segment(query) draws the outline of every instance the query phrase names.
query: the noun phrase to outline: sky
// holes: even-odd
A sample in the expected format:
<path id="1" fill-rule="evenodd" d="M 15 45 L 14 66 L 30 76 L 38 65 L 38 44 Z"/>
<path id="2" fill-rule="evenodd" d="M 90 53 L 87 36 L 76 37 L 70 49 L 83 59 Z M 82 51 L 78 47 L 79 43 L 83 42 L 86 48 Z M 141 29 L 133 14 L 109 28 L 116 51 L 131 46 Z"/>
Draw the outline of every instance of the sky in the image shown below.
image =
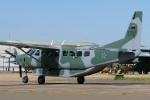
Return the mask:
<path id="1" fill-rule="evenodd" d="M 144 12 L 143 13 L 142 45 L 150 48 L 150 5 L 149 7 L 150 1 L 148 0 L 0 0 L 0 41 L 14 40 L 25 41 L 56 41 L 85 42 L 89 42 L 96 43 L 102 45 L 106 44 L 124 37 L 131 19 L 134 12 L 139 10 Z"/>

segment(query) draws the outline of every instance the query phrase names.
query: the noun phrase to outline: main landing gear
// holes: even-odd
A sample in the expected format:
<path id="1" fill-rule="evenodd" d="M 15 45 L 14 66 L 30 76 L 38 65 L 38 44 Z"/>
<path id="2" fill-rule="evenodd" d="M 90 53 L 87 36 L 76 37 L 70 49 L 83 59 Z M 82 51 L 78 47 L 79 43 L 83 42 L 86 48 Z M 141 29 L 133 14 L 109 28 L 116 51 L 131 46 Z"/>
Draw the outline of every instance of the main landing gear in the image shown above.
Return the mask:
<path id="1" fill-rule="evenodd" d="M 81 77 L 77 77 L 77 80 L 78 84 L 84 84 L 85 79 L 84 76 L 79 76 Z"/>
<path id="2" fill-rule="evenodd" d="M 38 79 L 38 83 L 41 84 L 45 84 L 45 76 L 39 76 Z"/>

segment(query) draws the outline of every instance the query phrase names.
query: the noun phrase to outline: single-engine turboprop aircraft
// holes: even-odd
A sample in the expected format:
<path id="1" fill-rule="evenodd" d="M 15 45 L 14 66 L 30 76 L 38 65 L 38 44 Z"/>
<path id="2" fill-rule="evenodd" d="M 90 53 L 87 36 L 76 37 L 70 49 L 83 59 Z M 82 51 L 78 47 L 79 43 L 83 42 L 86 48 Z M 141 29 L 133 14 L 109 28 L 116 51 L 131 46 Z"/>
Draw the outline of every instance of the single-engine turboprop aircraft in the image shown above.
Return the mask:
<path id="1" fill-rule="evenodd" d="M 19 49 L 25 53 L 20 55 L 15 51 L 14 53 L 9 53 L 11 52 L 7 51 L 6 52 L 14 57 L 15 57 L 16 62 L 19 66 L 20 72 L 20 76 L 22 76 L 22 72 L 21 70 L 23 66 L 25 70 L 25 76 L 24 74 L 23 81 L 24 83 L 28 83 L 28 81 L 27 70 L 32 69 L 32 71 L 33 75 L 37 75 L 38 77 L 38 83 L 40 84 L 44 84 L 45 82 L 45 76 L 69 77 L 77 77 L 77 80 L 78 84 L 83 84 L 85 79 L 84 80 L 84 76 L 90 75 L 96 73 L 100 71 L 106 66 L 110 64 L 115 63 L 125 62 L 129 60 L 133 59 L 139 55 L 141 51 L 140 50 L 141 33 L 142 19 L 142 11 L 136 11 L 133 16 L 130 24 L 126 33 L 125 37 L 117 41 L 107 44 L 108 45 L 100 46 L 95 44 L 89 43 L 80 43 L 62 42 L 64 43 L 56 42 L 40 42 L 20 41 L 0 42 L 0 45 L 4 45 L 13 46 Z M 29 48 L 31 49 L 27 52 L 22 48 Z"/>

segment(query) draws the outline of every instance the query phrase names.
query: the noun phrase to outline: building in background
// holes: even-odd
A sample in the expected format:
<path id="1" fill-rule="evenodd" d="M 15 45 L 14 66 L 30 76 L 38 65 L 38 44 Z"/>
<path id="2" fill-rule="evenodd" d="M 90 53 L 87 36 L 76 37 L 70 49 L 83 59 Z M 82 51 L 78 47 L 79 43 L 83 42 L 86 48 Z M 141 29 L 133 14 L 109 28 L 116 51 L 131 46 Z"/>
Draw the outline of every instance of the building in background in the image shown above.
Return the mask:
<path id="1" fill-rule="evenodd" d="M 12 57 L 4 51 L 6 50 L 9 51 L 13 53 L 15 47 L 5 46 L 0 46 L 0 71 L 18 71 L 19 69 L 18 70 L 18 65 L 17 65 L 12 61 L 15 61 L 13 57 Z M 21 55 L 22 52 L 18 50 L 17 49 L 18 53 L 20 53 Z"/>

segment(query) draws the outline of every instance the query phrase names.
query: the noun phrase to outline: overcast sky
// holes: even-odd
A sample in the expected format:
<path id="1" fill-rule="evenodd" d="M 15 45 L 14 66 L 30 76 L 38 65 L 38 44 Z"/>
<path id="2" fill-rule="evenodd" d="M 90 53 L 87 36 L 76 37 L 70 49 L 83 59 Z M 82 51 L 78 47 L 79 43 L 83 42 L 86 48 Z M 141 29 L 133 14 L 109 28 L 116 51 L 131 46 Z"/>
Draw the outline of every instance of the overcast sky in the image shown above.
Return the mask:
<path id="1" fill-rule="evenodd" d="M 150 1 L 148 0 L 0 0 L 0 40 L 3 41 L 11 39 L 12 40 L 16 40 L 39 41 L 61 41 L 66 40 L 64 41 L 83 42 L 91 42 L 101 44 L 106 44 L 119 39 L 125 35 L 127 28 L 130 22 L 132 16 L 135 10 L 143 10 L 143 22 L 142 41 L 142 45 L 150 46 Z"/>

